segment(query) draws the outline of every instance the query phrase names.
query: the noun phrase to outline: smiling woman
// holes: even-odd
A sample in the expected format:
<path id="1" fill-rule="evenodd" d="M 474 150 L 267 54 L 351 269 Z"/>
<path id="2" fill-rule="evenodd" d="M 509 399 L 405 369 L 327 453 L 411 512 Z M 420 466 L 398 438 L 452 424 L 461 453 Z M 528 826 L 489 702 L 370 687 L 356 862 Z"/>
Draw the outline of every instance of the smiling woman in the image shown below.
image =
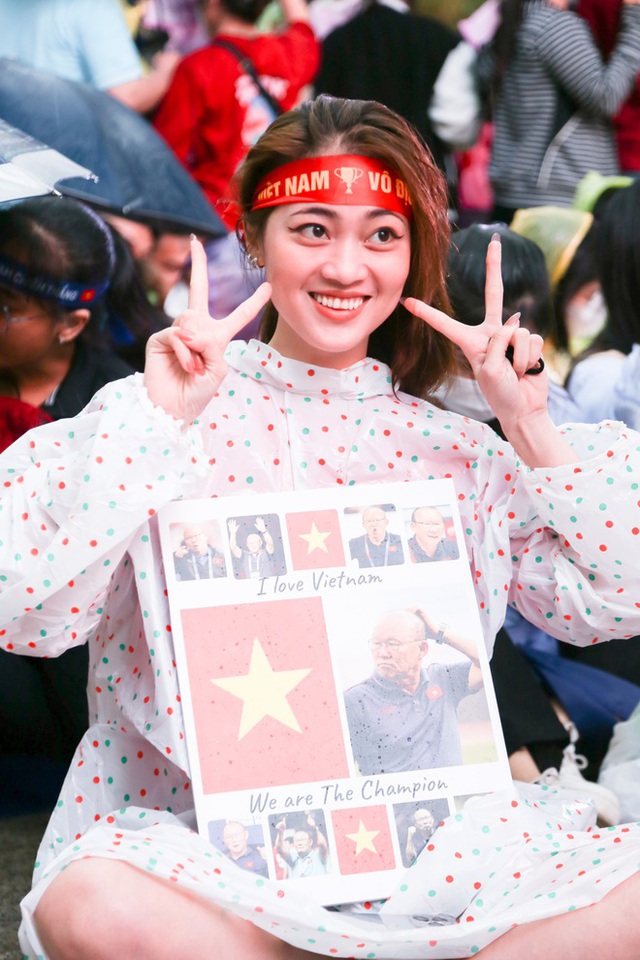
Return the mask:
<path id="1" fill-rule="evenodd" d="M 208 313 L 207 266 L 202 245 L 193 240 L 190 308 L 149 340 L 145 373 L 104 388 L 72 426 L 47 425 L 13 446 L 0 463 L 0 541 L 13 543 L 0 578 L 0 643 L 13 652 L 51 657 L 74 643 L 90 641 L 92 727 L 84 738 L 40 852 L 32 891 L 23 902 L 22 952 L 28 957 L 163 960 L 200 956 L 206 943 L 228 958 L 296 960 L 314 955 L 389 958 L 545 956 L 545 960 L 626 960 L 640 952 L 634 908 L 639 892 L 640 824 L 592 835 L 585 804 L 527 784 L 513 797 L 486 797 L 446 819 L 381 913 L 326 910 L 293 884 L 252 877 L 194 831 L 193 796 L 156 512 L 173 499 L 317 489 L 386 482 L 450 478 L 454 485 L 486 643 L 490 649 L 509 604 L 559 638 L 585 644 L 640 629 L 640 569 L 622 559 L 636 554 L 640 438 L 612 423 L 557 432 L 547 415 L 546 377 L 527 374 L 540 356 L 541 340 L 510 319 L 503 326 L 499 241 L 489 243 L 485 318 L 477 327 L 458 324 L 447 315 L 443 273 L 449 241 L 444 180 L 410 127 L 380 104 L 320 98 L 278 118 L 250 152 L 238 176 L 239 232 L 249 255 L 264 263 L 269 281 L 228 317 L 213 322 Z M 454 344 L 460 348 L 511 442 L 501 441 L 487 426 L 442 410 L 423 398 L 449 371 Z M 387 625 L 373 656 L 385 670 L 418 673 L 416 631 L 401 634 Z M 430 637 L 462 649 L 460 636 L 419 609 Z M 401 688 L 391 691 L 404 713 L 428 714 L 424 697 Z M 231 341 L 268 301 L 261 341 Z M 475 686 L 472 657 L 456 687 L 464 695 Z M 288 197 L 285 191 L 291 163 L 304 164 Z M 358 502 L 376 504 L 371 489 Z M 584 504 L 602 503 L 597 517 Z M 39 563 L 47 555 L 46 581 Z"/>

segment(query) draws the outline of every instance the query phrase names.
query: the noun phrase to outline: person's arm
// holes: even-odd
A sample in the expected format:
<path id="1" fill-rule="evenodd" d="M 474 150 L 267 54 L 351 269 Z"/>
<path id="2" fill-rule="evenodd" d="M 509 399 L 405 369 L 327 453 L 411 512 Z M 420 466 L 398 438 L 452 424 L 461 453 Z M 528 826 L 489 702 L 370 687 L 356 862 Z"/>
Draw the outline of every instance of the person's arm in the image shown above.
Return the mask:
<path id="1" fill-rule="evenodd" d="M 285 22 L 289 24 L 296 22 L 310 23 L 309 7 L 306 0 L 280 0 L 280 4 Z"/>
<path id="2" fill-rule="evenodd" d="M 267 528 L 265 521 L 262 517 L 256 517 L 255 524 L 256 528 L 261 535 L 267 552 L 269 555 L 273 555 L 275 548 L 273 539 Z"/>
<path id="3" fill-rule="evenodd" d="M 284 818 L 276 824 L 276 834 L 274 848 L 275 852 L 290 866 L 292 862 L 292 858 L 287 853 L 284 848 L 283 842 L 285 829 L 286 829 L 286 821 Z"/>
<path id="4" fill-rule="evenodd" d="M 107 88 L 108 92 L 126 106 L 139 113 L 144 114 L 151 112 L 157 107 L 169 89 L 175 70 L 181 58 L 178 53 L 161 52 L 154 57 L 152 71 L 136 79 Z"/>
<path id="5" fill-rule="evenodd" d="M 317 825 L 313 816 L 309 815 L 307 822 L 315 831 L 316 841 L 316 845 L 319 851 L 320 858 L 323 863 L 327 862 L 329 850 L 326 838 Z"/>
<path id="6" fill-rule="evenodd" d="M 469 673 L 469 689 L 474 690 L 483 684 L 483 678 L 479 663 L 478 654 L 476 646 L 468 637 L 456 631 L 448 624 L 444 622 L 436 622 L 423 607 L 408 608 L 422 620 L 426 628 L 429 641 L 448 645 L 460 653 L 471 662 Z"/>
<path id="7" fill-rule="evenodd" d="M 434 131 L 443 142 L 453 149 L 465 149 L 473 145 L 477 140 L 482 120 L 482 109 L 474 74 L 474 68 L 477 55 L 472 45 L 461 41 L 448 55 L 437 77 L 428 110 L 428 115 Z"/>
<path id="8" fill-rule="evenodd" d="M 405 850 L 406 859 L 411 863 L 417 858 L 417 853 L 414 844 L 414 838 L 418 828 L 412 824 L 408 829 Z"/>
<path id="9" fill-rule="evenodd" d="M 114 576 L 122 576 L 134 541 L 140 542 L 147 523 L 169 501 L 198 494 L 208 469 L 197 430 L 191 430 L 150 403 L 139 374 L 106 385 L 74 419 L 72 435 L 64 421 L 51 423 L 20 438 L 0 456 L 0 541 L 13 544 L 11 550 L 0 551 L 0 648 L 35 656 L 54 656 L 94 635 L 104 617 L 104 606 Z M 16 526 L 15 516 L 25 518 Z M 158 562 L 148 556 L 145 562 Z"/>
<path id="10" fill-rule="evenodd" d="M 228 521 L 229 539 L 230 551 L 237 560 L 241 559 L 242 553 L 237 541 L 238 524 L 236 520 L 231 519 Z"/>
<path id="11" fill-rule="evenodd" d="M 614 50 L 605 64 L 586 22 L 571 11 L 554 10 L 543 35 L 538 40 L 538 54 L 559 85 L 579 108 L 589 113 L 611 117 L 616 113 L 631 91 L 640 66 L 640 0 L 623 0 L 622 23 Z"/>

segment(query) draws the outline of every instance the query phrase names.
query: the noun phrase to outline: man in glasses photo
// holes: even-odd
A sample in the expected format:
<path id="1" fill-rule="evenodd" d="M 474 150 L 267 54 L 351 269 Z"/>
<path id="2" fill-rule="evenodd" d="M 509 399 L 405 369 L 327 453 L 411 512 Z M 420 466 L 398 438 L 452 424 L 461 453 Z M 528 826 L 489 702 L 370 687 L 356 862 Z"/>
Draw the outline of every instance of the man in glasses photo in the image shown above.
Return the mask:
<path id="1" fill-rule="evenodd" d="M 459 702 L 482 687 L 483 679 L 474 644 L 447 624 L 434 622 L 422 608 L 412 607 L 385 614 L 378 622 L 369 641 L 374 668 L 370 676 L 345 691 L 345 705 L 353 754 L 360 775 L 365 775 L 435 768 L 463 763 L 457 712 Z M 430 643 L 449 645 L 463 655 L 450 663 L 428 663 Z"/>

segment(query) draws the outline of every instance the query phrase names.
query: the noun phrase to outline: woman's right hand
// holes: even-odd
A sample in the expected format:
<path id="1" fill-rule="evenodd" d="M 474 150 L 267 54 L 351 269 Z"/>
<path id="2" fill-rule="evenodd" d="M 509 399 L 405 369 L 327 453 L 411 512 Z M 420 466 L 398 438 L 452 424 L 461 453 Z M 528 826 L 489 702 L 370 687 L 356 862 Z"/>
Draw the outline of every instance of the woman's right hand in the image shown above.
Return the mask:
<path id="1" fill-rule="evenodd" d="M 192 238 L 191 245 L 192 265 L 188 308 L 172 325 L 152 335 L 147 342 L 144 376 L 144 383 L 152 403 L 163 408 L 172 416 L 190 423 L 200 415 L 217 390 L 227 372 L 227 364 L 224 357 L 229 341 L 253 319 L 271 296 L 271 285 L 265 282 L 245 301 L 225 319 L 216 320 L 210 317 L 208 309 L 208 284 L 206 255 L 203 246 L 196 238 Z"/>

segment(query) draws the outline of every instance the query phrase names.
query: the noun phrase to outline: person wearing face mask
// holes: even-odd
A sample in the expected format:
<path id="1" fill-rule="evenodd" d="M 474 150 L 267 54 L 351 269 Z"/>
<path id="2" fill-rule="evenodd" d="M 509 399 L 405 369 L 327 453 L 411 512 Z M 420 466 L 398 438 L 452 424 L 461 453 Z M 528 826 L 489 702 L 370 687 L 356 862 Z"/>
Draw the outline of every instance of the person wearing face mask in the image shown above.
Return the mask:
<path id="1" fill-rule="evenodd" d="M 543 251 L 550 285 L 555 323 L 547 331 L 544 354 L 549 376 L 556 383 L 563 385 L 573 359 L 586 349 L 605 324 L 606 314 L 598 273 L 596 246 L 598 221 L 591 211 L 553 206 L 522 208 L 517 211 L 511 223 L 511 229 L 518 234 L 535 242 Z"/>
<path id="2" fill-rule="evenodd" d="M 605 324 L 587 348 L 573 362 L 566 381 L 567 389 L 580 408 L 585 420 L 594 422 L 605 418 L 622 419 L 626 422 L 639 422 L 640 389 L 633 385 L 637 383 L 638 355 L 637 346 L 640 342 L 640 313 L 638 307 L 640 291 L 638 276 L 639 249 L 637 234 L 637 218 L 640 212 L 640 182 L 634 181 L 631 185 L 618 189 L 607 202 L 600 219 L 595 251 L 598 270 L 607 316 Z"/>

